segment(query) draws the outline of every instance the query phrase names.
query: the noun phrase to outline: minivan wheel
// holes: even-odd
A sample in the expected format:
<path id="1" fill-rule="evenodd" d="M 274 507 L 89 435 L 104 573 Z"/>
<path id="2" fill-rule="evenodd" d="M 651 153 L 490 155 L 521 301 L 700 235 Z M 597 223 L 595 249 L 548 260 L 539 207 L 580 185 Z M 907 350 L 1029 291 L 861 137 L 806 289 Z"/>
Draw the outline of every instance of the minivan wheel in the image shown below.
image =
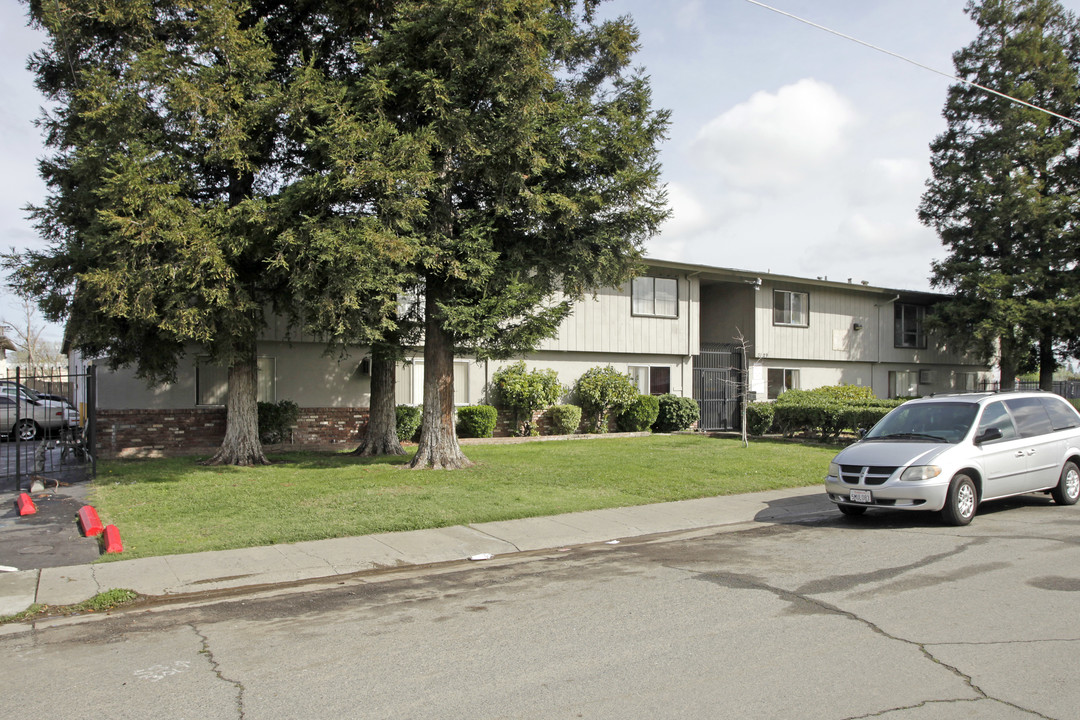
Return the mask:
<path id="1" fill-rule="evenodd" d="M 847 516 L 860 516 L 864 514 L 867 508 L 860 506 L 838 504 L 837 506 L 840 512 Z"/>
<path id="2" fill-rule="evenodd" d="M 951 525 L 960 526 L 970 523 L 975 514 L 978 502 L 978 497 L 975 485 L 971 478 L 963 474 L 959 474 L 953 478 L 942 513 L 945 522 Z"/>
<path id="3" fill-rule="evenodd" d="M 1063 466 L 1058 485 L 1050 491 L 1055 502 L 1060 505 L 1074 505 L 1080 498 L 1080 470 L 1074 462 L 1068 461 Z"/>

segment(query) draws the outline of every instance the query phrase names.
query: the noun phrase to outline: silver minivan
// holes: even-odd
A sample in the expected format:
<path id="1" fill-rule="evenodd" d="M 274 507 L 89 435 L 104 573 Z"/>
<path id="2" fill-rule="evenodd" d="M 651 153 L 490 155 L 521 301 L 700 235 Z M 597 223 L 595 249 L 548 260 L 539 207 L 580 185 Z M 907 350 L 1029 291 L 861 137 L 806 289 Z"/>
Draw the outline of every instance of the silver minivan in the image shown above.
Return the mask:
<path id="1" fill-rule="evenodd" d="M 1049 492 L 1058 504 L 1073 505 L 1080 497 L 1080 414 L 1061 397 L 1044 392 L 1003 392 L 932 396 L 909 401 L 891 411 L 860 440 L 839 453 L 830 464 L 825 483 L 829 497 L 845 515 L 861 515 L 869 508 L 941 511 L 945 521 L 956 526 L 968 524 L 982 501 L 1033 492 Z"/>

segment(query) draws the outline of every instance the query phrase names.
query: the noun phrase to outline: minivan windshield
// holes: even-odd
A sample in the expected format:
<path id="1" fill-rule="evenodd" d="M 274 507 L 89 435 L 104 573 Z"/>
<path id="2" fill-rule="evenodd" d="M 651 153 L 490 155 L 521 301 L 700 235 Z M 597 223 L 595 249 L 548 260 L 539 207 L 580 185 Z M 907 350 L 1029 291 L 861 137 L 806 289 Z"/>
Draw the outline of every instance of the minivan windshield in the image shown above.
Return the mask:
<path id="1" fill-rule="evenodd" d="M 974 403 L 956 402 L 921 402 L 905 404 L 895 409 L 874 426 L 863 439 L 874 440 L 914 441 L 956 443 L 963 439 L 971 428 L 978 411 L 978 405 Z"/>

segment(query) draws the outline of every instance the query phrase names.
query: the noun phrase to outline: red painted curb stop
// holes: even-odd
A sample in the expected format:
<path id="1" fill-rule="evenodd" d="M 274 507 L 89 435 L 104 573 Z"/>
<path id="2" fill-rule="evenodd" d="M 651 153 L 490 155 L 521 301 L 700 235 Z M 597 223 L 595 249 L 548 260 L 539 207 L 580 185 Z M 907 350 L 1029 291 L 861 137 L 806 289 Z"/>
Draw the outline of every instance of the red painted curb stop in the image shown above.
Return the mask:
<path id="1" fill-rule="evenodd" d="M 86 505 L 81 508 L 78 512 L 79 522 L 81 526 L 84 536 L 89 537 L 95 536 L 103 532 L 103 527 L 96 511 L 92 506 Z"/>
<path id="2" fill-rule="evenodd" d="M 106 554 L 119 553 L 123 553 L 123 547 L 118 528 L 114 525 L 109 525 L 104 528 L 104 542 Z"/>
<path id="3" fill-rule="evenodd" d="M 37 509 L 30 496 L 26 493 L 21 493 L 16 502 L 17 509 L 20 516 L 35 514 Z"/>

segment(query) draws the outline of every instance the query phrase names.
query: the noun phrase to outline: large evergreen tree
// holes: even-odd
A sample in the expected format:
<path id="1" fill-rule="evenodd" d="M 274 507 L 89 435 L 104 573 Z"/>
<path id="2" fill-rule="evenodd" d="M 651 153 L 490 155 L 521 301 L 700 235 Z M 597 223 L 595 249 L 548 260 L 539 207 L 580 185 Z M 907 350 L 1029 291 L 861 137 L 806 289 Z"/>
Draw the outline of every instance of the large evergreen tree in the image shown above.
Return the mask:
<path id="1" fill-rule="evenodd" d="M 575 299 L 592 290 L 621 283 L 634 272 L 644 240 L 666 215 L 655 153 L 667 126 L 667 113 L 651 109 L 648 79 L 628 67 L 638 39 L 629 19 L 595 22 L 596 0 L 406 0 L 396 5 L 393 27 L 371 49 L 367 67 L 384 91 L 379 97 L 379 116 L 393 120 L 401 134 L 426 138 L 429 179 L 420 193 L 426 210 L 411 226 L 418 243 L 413 268 L 422 288 L 424 307 L 424 411 L 420 442 L 412 467 L 454 468 L 469 464 L 457 443 L 453 420 L 453 358 L 456 352 L 501 357 L 533 348 L 540 339 L 554 334 Z"/>
<path id="2" fill-rule="evenodd" d="M 1003 387 L 1010 387 L 1017 371 L 1036 359 L 1043 387 L 1048 387 L 1057 362 L 1056 354 L 1077 332 L 1080 307 L 1080 246 L 1077 233 L 1080 208 L 1077 179 L 1078 128 L 1075 124 L 967 83 L 950 87 L 944 111 L 949 128 L 932 143 L 932 176 L 919 208 L 920 219 L 938 232 L 949 254 L 933 265 L 933 285 L 954 291 L 955 299 L 941 307 L 936 319 L 970 347 L 986 354 L 998 347 Z M 982 0 L 969 3 L 966 11 L 980 28 L 978 38 L 954 55 L 957 77 L 1070 118 L 1077 115 L 1080 38 L 1076 17 L 1054 0 Z"/>
<path id="3" fill-rule="evenodd" d="M 170 381 L 185 350 L 192 345 L 228 369 L 226 440 L 211 462 L 248 465 L 267 462 L 258 439 L 256 404 L 256 340 L 268 308 L 288 314 L 294 307 L 278 219 L 273 201 L 296 167 L 284 132 L 298 66 L 317 51 L 327 17 L 312 3 L 275 0 L 173 0 L 158 2 L 117 0 L 31 0 L 30 19 L 49 34 L 49 45 L 30 59 L 40 89 L 55 108 L 41 120 L 50 154 L 40 166 L 50 191 L 45 205 L 31 210 L 49 249 L 8 258 L 19 283 L 37 295 L 48 318 L 66 321 L 71 343 L 89 356 L 107 358 L 112 366 L 131 365 L 149 382 Z"/>

